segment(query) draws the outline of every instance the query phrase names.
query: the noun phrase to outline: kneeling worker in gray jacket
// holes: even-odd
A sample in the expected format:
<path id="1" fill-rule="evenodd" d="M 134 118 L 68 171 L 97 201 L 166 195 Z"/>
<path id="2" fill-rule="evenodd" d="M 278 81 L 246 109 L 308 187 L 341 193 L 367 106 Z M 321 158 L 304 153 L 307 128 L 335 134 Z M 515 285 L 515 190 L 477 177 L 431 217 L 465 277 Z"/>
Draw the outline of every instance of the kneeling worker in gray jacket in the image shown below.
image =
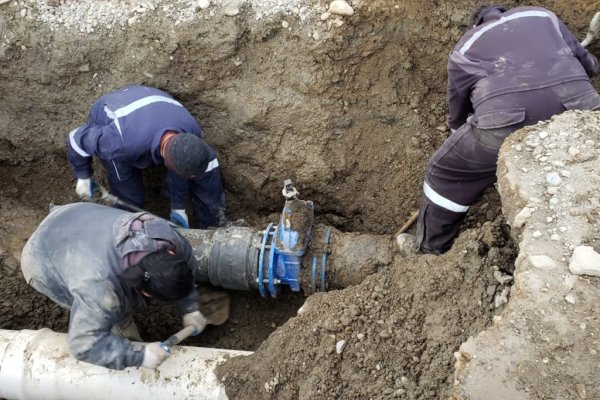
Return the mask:
<path id="1" fill-rule="evenodd" d="M 91 203 L 77 203 L 54 208 L 29 239 L 22 252 L 22 272 L 29 285 L 71 311 L 68 332 L 71 353 L 79 360 L 113 369 L 141 366 L 155 369 L 170 355 L 157 342 L 146 344 L 134 343 L 124 336 L 137 340 L 141 340 L 131 317 L 134 309 L 145 306 L 145 296 L 168 302 L 175 302 L 183 317 L 183 326 L 195 325 L 197 335 L 206 327 L 206 320 L 198 309 L 198 295 L 194 286 L 193 272 L 194 260 L 190 244 L 167 222 L 145 213 L 132 213 Z"/>

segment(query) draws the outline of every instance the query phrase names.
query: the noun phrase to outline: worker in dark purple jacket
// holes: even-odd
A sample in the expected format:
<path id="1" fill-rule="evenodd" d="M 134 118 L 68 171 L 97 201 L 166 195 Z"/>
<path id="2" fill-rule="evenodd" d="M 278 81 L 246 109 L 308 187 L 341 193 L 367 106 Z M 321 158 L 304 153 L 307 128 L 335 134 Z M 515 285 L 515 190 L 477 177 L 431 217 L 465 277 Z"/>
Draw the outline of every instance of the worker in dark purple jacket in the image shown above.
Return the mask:
<path id="1" fill-rule="evenodd" d="M 161 90 L 142 86 L 127 86 L 101 97 L 92 105 L 88 123 L 70 132 L 67 139 L 68 158 L 77 179 L 76 192 L 81 198 L 92 197 L 93 186 L 92 175 L 92 157 L 97 155 L 106 170 L 112 193 L 123 200 L 142 209 L 144 202 L 144 191 L 142 170 L 152 165 L 167 165 L 168 193 L 171 205 L 171 221 L 189 229 L 188 217 L 185 211 L 185 205 L 190 192 L 200 228 L 223 225 L 225 221 L 225 200 L 220 175 L 219 165 L 215 151 L 205 143 L 203 132 L 194 118 L 183 105 Z"/>
<path id="2" fill-rule="evenodd" d="M 521 7 L 508 10 L 500 6 L 484 6 L 474 14 L 473 27 L 461 39 L 450 54 L 448 65 L 448 96 L 450 136 L 428 162 L 415 240 L 406 234 L 398 236 L 397 241 L 403 253 L 418 250 L 424 253 L 439 254 L 449 250 L 469 207 L 487 187 L 496 181 L 496 163 L 500 147 L 506 137 L 523 126 L 531 125 L 571 109 L 592 110 L 600 108 L 600 97 L 590 83 L 590 78 L 598 72 L 598 61 L 582 46 L 559 18 L 548 10 L 536 7 Z"/>

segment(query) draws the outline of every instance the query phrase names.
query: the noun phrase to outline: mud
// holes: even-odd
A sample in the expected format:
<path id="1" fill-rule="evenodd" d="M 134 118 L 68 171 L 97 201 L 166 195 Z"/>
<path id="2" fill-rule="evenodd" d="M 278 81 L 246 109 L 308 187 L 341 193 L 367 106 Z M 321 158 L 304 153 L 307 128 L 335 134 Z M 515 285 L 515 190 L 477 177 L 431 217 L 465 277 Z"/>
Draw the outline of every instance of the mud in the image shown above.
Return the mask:
<path id="1" fill-rule="evenodd" d="M 33 9 L 37 3 L 14 0 L 0 5 L 0 254 L 3 275 L 0 281 L 0 328 L 13 329 L 48 327 L 64 332 L 68 315 L 25 285 L 18 269 L 20 248 L 45 214 L 49 203 L 74 202 L 74 183 L 65 158 L 65 134 L 85 120 L 90 104 L 101 94 L 130 83 L 148 84 L 169 91 L 191 110 L 203 126 L 209 143 L 218 150 L 231 219 L 244 217 L 261 229 L 281 211 L 280 184 L 291 177 L 303 198 L 315 201 L 317 221 L 347 231 L 377 234 L 393 234 L 418 206 L 425 162 L 446 137 L 445 68 L 447 54 L 463 33 L 476 0 L 379 1 L 355 2 L 355 14 L 338 27 L 320 21 L 318 14 L 302 22 L 295 14 L 258 19 L 250 4 L 232 18 L 218 8 L 195 11 L 203 18 L 175 25 L 165 12 L 146 13 L 138 23 L 120 30 L 99 27 L 92 33 L 54 29 L 34 18 L 20 17 L 22 9 Z M 500 200 L 493 188 L 469 212 L 456 247 L 446 256 L 357 262 L 364 271 L 376 273 L 359 286 L 311 297 L 303 314 L 285 323 L 304 300 L 302 296 L 287 296 L 285 301 L 262 300 L 253 294 L 234 294 L 231 322 L 190 341 L 194 344 L 259 350 L 253 358 L 232 360 L 222 371 L 231 398 L 443 398 L 452 382 L 452 354 L 464 340 L 488 327 L 496 310 L 492 304 L 502 288 L 494 281 L 494 265 L 510 274 L 515 253 L 499 216 Z M 556 12 L 579 37 L 584 37 L 591 15 L 600 8 L 600 1 L 506 1 L 506 5 L 531 4 L 546 6 Z M 179 328 L 178 316 L 154 304 L 138 323 L 147 340 L 161 339 Z M 164 173 L 157 168 L 146 175 L 149 210 L 167 215 Z M 337 340 L 348 342 L 340 356 L 334 351 Z M 589 50 L 600 54 L 598 41 Z M 96 169 L 96 179 L 102 179 L 101 167 Z"/>

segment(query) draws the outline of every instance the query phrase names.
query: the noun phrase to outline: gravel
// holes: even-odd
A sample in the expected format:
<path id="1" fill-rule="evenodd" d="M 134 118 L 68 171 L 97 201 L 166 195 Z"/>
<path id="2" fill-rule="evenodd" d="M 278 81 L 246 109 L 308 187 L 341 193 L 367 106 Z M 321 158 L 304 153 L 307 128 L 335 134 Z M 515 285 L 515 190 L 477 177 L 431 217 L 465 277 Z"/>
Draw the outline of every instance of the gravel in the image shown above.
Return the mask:
<path id="1" fill-rule="evenodd" d="M 124 30 L 140 22 L 145 16 L 160 13 L 171 19 L 175 25 L 213 18 L 218 14 L 224 14 L 233 17 L 237 15 L 243 10 L 248 10 L 257 20 L 266 19 L 274 19 L 278 14 L 296 19 L 299 24 L 322 20 L 321 16 L 328 11 L 329 2 L 318 0 L 154 0 L 139 1 L 123 0 L 106 1 L 84 0 L 73 1 L 69 0 L 15 0 L 9 3 L 16 17 L 44 23 L 53 31 L 60 29 L 73 30 L 86 34 L 93 33 L 100 29 L 109 30 L 119 29 Z"/>

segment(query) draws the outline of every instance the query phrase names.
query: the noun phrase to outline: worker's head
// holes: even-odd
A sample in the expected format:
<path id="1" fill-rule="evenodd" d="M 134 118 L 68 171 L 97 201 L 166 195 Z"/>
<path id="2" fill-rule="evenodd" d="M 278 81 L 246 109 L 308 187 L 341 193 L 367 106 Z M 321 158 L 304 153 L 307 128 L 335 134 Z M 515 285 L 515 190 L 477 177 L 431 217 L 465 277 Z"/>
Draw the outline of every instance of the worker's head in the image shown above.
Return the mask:
<path id="1" fill-rule="evenodd" d="M 475 10 L 472 15 L 471 20 L 471 26 L 475 27 L 485 22 L 485 17 L 491 15 L 492 13 L 496 13 L 500 14 L 506 12 L 507 8 L 501 5 L 482 5 Z"/>
<path id="2" fill-rule="evenodd" d="M 179 175 L 189 179 L 201 175 L 206 169 L 208 165 L 210 156 L 207 144 L 199 136 L 189 133 L 171 134 L 167 133 L 163 144 L 161 147 L 161 154 L 165 161 L 166 167 Z"/>
<path id="3" fill-rule="evenodd" d="M 170 251 L 165 250 L 149 254 L 142 258 L 140 262 L 124 270 L 121 276 L 121 280 L 126 286 L 137 289 L 148 296 L 163 301 L 170 302 L 179 300 L 187 296 L 194 288 L 194 283 L 193 274 L 191 268 L 186 261 L 181 258 Z"/>

